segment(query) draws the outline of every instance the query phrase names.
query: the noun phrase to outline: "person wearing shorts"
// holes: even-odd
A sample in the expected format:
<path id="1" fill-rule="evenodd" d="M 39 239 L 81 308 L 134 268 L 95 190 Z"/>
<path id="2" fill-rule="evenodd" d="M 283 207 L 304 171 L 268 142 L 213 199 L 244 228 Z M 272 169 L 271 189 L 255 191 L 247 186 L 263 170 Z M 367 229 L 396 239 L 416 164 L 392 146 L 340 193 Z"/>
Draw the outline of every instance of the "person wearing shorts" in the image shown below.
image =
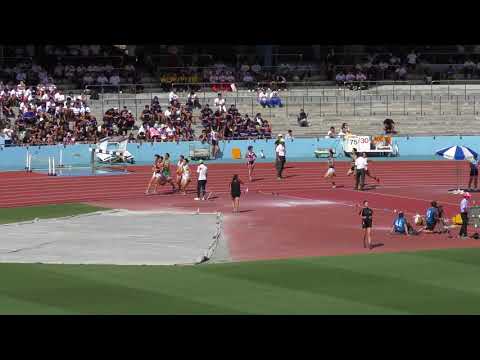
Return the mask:
<path id="1" fill-rule="evenodd" d="M 180 155 L 179 160 L 177 163 L 176 174 L 176 183 L 179 190 L 181 187 L 182 178 L 184 162 L 185 162 L 185 159 L 183 155 Z"/>
<path id="2" fill-rule="evenodd" d="M 368 243 L 368 248 L 372 250 L 371 231 L 373 223 L 373 212 L 368 206 L 368 202 L 366 199 L 363 203 L 363 207 L 360 211 L 359 214 L 362 218 L 362 228 L 364 232 L 363 239 L 363 244 L 364 248 L 366 248 Z"/>
<path id="3" fill-rule="evenodd" d="M 158 170 L 156 171 L 155 176 L 156 182 L 155 180 L 154 194 L 156 194 L 159 185 L 163 186 L 165 183 L 164 177 L 162 172 L 163 168 L 163 164 L 164 158 L 165 157 L 161 156 L 159 157 L 159 161 L 157 165 Z"/>
<path id="4" fill-rule="evenodd" d="M 184 160 L 182 168 L 181 182 L 180 186 L 183 195 L 186 195 L 186 189 L 190 182 L 191 181 L 190 174 L 189 162 L 188 159 L 184 159 Z"/>
<path id="5" fill-rule="evenodd" d="M 358 156 L 357 150 L 358 149 L 354 148 L 352 150 L 351 159 L 352 157 L 351 166 L 349 169 L 347 173 L 347 176 L 349 176 L 355 173 L 355 161 Z"/>
<path id="6" fill-rule="evenodd" d="M 157 154 L 155 154 L 154 158 L 154 162 L 152 166 L 152 171 L 153 173 L 151 178 L 148 184 L 147 188 L 145 192 L 146 195 L 149 195 L 149 192 L 152 185 L 158 181 L 158 177 L 161 172 L 161 156 Z"/>
<path id="7" fill-rule="evenodd" d="M 235 174 L 232 179 L 232 181 L 230 185 L 230 189 L 232 201 L 233 210 L 234 214 L 239 212 L 239 204 L 241 193 L 241 186 L 243 183 L 240 179 L 237 174 Z"/>
<path id="8" fill-rule="evenodd" d="M 366 163 L 365 170 L 365 175 L 373 179 L 378 183 L 380 182 L 380 180 L 379 178 L 372 175 L 371 174 L 368 167 L 368 161 L 367 154 L 365 153 L 363 153 L 363 157 L 364 157 Z"/>
<path id="9" fill-rule="evenodd" d="M 336 188 L 336 184 L 335 183 L 334 178 L 336 175 L 334 164 L 334 156 L 333 149 L 329 149 L 328 164 L 328 169 L 324 176 L 324 178 L 327 178 L 331 179 L 332 187 L 332 188 Z"/>
<path id="10" fill-rule="evenodd" d="M 170 154 L 166 152 L 165 157 L 163 163 L 163 168 L 162 173 L 165 183 L 169 183 L 172 187 L 172 191 L 175 192 L 176 190 L 173 180 L 170 175 Z"/>
<path id="11" fill-rule="evenodd" d="M 474 184 L 475 188 L 475 190 L 478 190 L 478 163 L 477 159 L 473 159 L 471 160 L 470 161 L 470 176 L 469 180 L 468 189 L 470 192 L 473 188 L 472 187 L 472 183 Z"/>
<path id="12" fill-rule="evenodd" d="M 253 173 L 255 165 L 255 162 L 257 158 L 257 156 L 253 150 L 253 146 L 249 145 L 251 146 L 248 146 L 247 153 L 245 157 L 247 161 L 248 172 L 249 176 L 249 179 L 250 183 L 252 181 Z"/>

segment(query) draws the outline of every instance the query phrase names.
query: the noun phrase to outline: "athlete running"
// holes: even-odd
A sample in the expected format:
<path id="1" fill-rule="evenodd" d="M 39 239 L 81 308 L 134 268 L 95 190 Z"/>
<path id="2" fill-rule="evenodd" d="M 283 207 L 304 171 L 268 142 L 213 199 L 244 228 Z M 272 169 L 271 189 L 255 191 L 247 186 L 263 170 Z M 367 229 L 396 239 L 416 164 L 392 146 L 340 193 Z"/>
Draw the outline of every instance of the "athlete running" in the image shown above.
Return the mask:
<path id="1" fill-rule="evenodd" d="M 246 155 L 245 157 L 247 160 L 247 164 L 249 177 L 249 181 L 251 182 L 253 177 L 253 173 L 255 165 L 255 162 L 257 158 L 257 156 L 253 150 L 253 146 L 249 145 L 251 146 L 248 146 L 248 150 Z"/>
<path id="2" fill-rule="evenodd" d="M 356 160 L 358 156 L 357 149 L 355 148 L 352 149 L 351 157 L 352 159 L 351 166 L 348 171 L 347 174 L 347 176 L 349 176 L 355 173 L 355 160 Z"/>
<path id="3" fill-rule="evenodd" d="M 151 178 L 146 189 L 145 194 L 148 195 L 151 187 L 153 183 L 157 183 L 159 177 L 161 172 L 161 160 L 160 162 L 161 156 L 157 154 L 155 154 L 154 158 L 154 162 L 152 166 L 152 171 L 153 173 Z"/>
<path id="4" fill-rule="evenodd" d="M 329 149 L 328 164 L 328 169 L 324 176 L 324 178 L 328 178 L 330 179 L 332 184 L 332 188 L 336 188 L 336 183 L 335 185 L 334 177 L 336 176 L 334 164 L 334 156 L 333 149 Z"/>
<path id="5" fill-rule="evenodd" d="M 373 179 L 378 182 L 379 184 L 380 180 L 379 178 L 372 175 L 371 174 L 368 168 L 368 159 L 366 153 L 363 153 L 363 157 L 365 158 L 366 162 L 365 171 L 365 175 Z"/>
<path id="6" fill-rule="evenodd" d="M 181 189 L 183 195 L 186 195 L 186 189 L 188 185 L 189 185 L 191 180 L 190 176 L 190 172 L 189 163 L 188 159 L 184 159 L 182 167 L 181 179 L 181 183 L 179 189 Z"/>
<path id="7" fill-rule="evenodd" d="M 180 189 L 182 180 L 183 168 L 185 161 L 185 159 L 183 155 L 180 155 L 179 160 L 177 163 L 176 176 L 176 182 L 178 189 Z"/>
<path id="8" fill-rule="evenodd" d="M 163 156 L 159 156 L 159 159 L 157 165 L 156 165 L 158 170 L 156 171 L 158 171 L 155 176 L 156 178 L 155 186 L 154 188 L 154 192 L 152 193 L 156 194 L 157 192 L 158 186 L 161 185 L 163 186 L 165 183 L 164 177 L 162 173 L 163 166 L 163 162 L 164 160 Z"/>
<path id="9" fill-rule="evenodd" d="M 172 187 L 172 191 L 175 192 L 176 190 L 174 182 L 171 176 L 170 175 L 170 154 L 166 152 L 165 157 L 163 163 L 163 167 L 162 174 L 165 180 L 165 183 L 169 183 Z"/>

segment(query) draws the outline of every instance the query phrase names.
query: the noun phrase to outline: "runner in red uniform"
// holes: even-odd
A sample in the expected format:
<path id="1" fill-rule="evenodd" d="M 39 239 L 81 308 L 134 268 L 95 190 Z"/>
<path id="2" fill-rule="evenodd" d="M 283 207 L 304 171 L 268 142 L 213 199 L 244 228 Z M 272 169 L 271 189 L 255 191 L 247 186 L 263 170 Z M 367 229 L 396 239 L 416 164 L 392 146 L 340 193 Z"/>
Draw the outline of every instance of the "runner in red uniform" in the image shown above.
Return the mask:
<path id="1" fill-rule="evenodd" d="M 255 166 L 255 162 L 257 158 L 257 157 L 254 151 L 253 150 L 253 146 L 248 146 L 248 150 L 246 155 L 248 171 L 249 175 L 249 181 L 252 181 L 254 168 Z"/>

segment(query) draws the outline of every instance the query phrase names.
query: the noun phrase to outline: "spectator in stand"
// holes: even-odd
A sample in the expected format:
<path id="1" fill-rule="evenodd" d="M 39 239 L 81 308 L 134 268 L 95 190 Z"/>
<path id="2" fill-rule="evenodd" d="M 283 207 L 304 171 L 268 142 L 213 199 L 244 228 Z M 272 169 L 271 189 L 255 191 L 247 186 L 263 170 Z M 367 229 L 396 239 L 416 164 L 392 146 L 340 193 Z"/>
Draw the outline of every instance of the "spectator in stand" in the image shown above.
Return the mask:
<path id="1" fill-rule="evenodd" d="M 416 68 L 418 53 L 417 55 L 413 49 L 406 57 L 408 66 L 409 69 L 414 71 Z"/>
<path id="2" fill-rule="evenodd" d="M 336 128 L 332 126 L 329 130 L 326 137 L 329 138 L 336 138 L 337 136 L 335 129 Z"/>
<path id="3" fill-rule="evenodd" d="M 397 133 L 394 128 L 395 123 L 392 119 L 386 118 L 383 123 L 384 125 L 384 129 L 385 135 L 394 134 L 396 134 Z"/>
<path id="4" fill-rule="evenodd" d="M 344 72 L 342 71 L 338 73 L 337 74 L 335 79 L 338 86 L 344 86 L 344 84 L 346 80 L 346 76 Z"/>
<path id="5" fill-rule="evenodd" d="M 455 77 L 455 71 L 452 65 L 450 65 L 447 70 L 446 72 L 446 76 L 448 80 L 453 80 Z"/>
<path id="6" fill-rule="evenodd" d="M 270 107 L 269 101 L 267 93 L 264 89 L 260 89 L 259 93 L 258 94 L 258 101 L 260 105 L 264 108 L 266 107 Z"/>
<path id="7" fill-rule="evenodd" d="M 475 69 L 475 63 L 470 59 L 468 57 L 464 64 L 464 76 L 466 79 L 470 79 L 474 73 Z"/>
<path id="8" fill-rule="evenodd" d="M 290 141 L 294 140 L 293 131 L 290 129 L 289 129 L 286 136 L 285 137 L 286 142 L 287 140 L 291 140 Z"/>
<path id="9" fill-rule="evenodd" d="M 303 127 L 307 127 L 308 126 L 308 122 L 307 120 L 308 114 L 305 113 L 304 109 L 300 109 L 300 112 L 298 116 L 297 117 L 297 121 L 299 125 L 299 126 Z"/>
<path id="10" fill-rule="evenodd" d="M 109 79 L 102 73 L 97 77 L 96 82 L 97 85 L 101 85 L 102 87 L 108 83 L 109 81 Z"/>
<path id="11" fill-rule="evenodd" d="M 118 73 L 114 73 L 114 74 L 110 76 L 109 80 L 109 84 L 112 85 L 114 90 L 120 90 L 120 86 L 121 79 Z"/>
<path id="12" fill-rule="evenodd" d="M 202 108 L 197 95 L 194 91 L 191 91 L 187 99 L 187 106 L 191 107 L 190 108 L 190 109 L 194 109 L 196 108 L 200 109 Z"/>
<path id="13" fill-rule="evenodd" d="M 380 61 L 378 65 L 379 71 L 379 78 L 380 80 L 384 80 L 386 77 L 386 73 L 389 67 L 389 64 L 385 61 Z"/>
<path id="14" fill-rule="evenodd" d="M 355 74 L 351 71 L 349 71 L 346 76 L 345 79 L 346 82 L 348 87 L 351 88 L 352 88 L 356 79 L 356 78 Z"/>
<path id="15" fill-rule="evenodd" d="M 226 112 L 225 99 L 223 98 L 221 93 L 218 93 L 218 95 L 216 99 L 214 101 L 214 105 L 216 109 L 222 113 Z"/>
<path id="16" fill-rule="evenodd" d="M 175 89 L 172 89 L 170 93 L 169 94 L 169 102 L 172 106 L 176 104 L 178 102 L 179 98 L 177 94 Z"/>
<path id="17" fill-rule="evenodd" d="M 283 105 L 280 97 L 277 91 L 273 91 L 270 93 L 269 106 L 275 108 L 276 106 L 281 107 L 283 107 Z"/>
<path id="18" fill-rule="evenodd" d="M 249 92 L 254 91 L 255 87 L 255 80 L 251 73 L 250 72 L 246 72 L 244 75 L 242 80 L 245 86 Z"/>
<path id="19" fill-rule="evenodd" d="M 406 69 L 405 65 L 402 65 L 395 69 L 395 71 L 397 80 L 401 80 L 402 81 L 406 80 L 407 73 L 407 69 Z"/>

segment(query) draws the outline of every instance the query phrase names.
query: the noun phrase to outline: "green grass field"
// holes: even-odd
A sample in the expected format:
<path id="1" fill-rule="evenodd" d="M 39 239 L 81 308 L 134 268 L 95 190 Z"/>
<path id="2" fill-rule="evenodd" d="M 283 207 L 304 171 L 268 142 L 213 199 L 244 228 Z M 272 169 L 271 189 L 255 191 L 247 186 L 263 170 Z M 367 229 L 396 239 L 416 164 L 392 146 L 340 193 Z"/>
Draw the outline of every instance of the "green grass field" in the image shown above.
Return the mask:
<path id="1" fill-rule="evenodd" d="M 1 264 L 0 314 L 480 314 L 480 249 L 453 249 L 410 253 L 378 254 L 219 264 L 208 264 L 197 266 L 137 266 Z M 96 211 L 96 208 L 84 208 L 79 205 L 62 205 L 63 211 L 50 207 L 36 207 L 45 214 L 68 215 L 70 211 Z M 16 209 L 16 217 L 8 212 L 0 210 L 2 223 L 14 218 L 29 219 L 20 209 Z M 30 217 L 39 217 L 33 208 L 28 208 Z"/>
<path id="2" fill-rule="evenodd" d="M 36 218 L 40 218 L 44 219 L 83 214 L 97 211 L 105 209 L 84 204 L 72 203 L 74 204 L 63 204 L 55 205 L 37 206 L 13 208 L 0 208 L 0 224 L 25 221 L 31 220 Z"/>

